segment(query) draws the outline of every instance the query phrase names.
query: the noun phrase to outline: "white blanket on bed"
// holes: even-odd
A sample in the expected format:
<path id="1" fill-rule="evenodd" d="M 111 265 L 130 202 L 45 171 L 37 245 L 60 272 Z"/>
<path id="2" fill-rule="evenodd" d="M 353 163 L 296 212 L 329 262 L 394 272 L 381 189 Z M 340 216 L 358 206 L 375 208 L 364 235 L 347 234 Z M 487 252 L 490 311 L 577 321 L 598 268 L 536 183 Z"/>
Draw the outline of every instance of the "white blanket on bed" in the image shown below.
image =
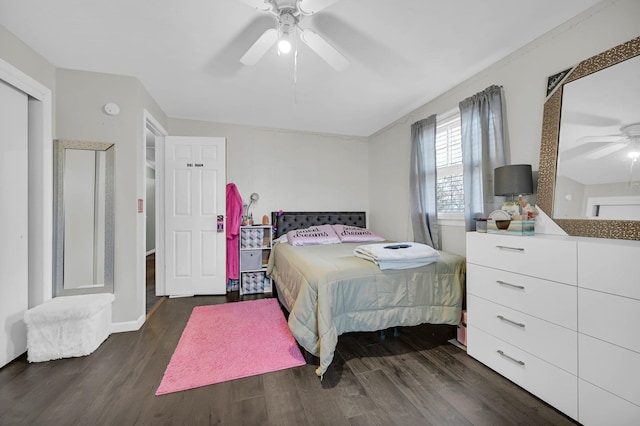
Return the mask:
<path id="1" fill-rule="evenodd" d="M 354 248 L 354 255 L 373 262 L 379 266 L 381 270 L 388 269 L 406 269 L 420 267 L 435 262 L 440 258 L 440 254 L 436 250 L 429 246 L 424 244 L 412 242 L 404 242 L 400 243 L 386 243 L 362 245 Z"/>

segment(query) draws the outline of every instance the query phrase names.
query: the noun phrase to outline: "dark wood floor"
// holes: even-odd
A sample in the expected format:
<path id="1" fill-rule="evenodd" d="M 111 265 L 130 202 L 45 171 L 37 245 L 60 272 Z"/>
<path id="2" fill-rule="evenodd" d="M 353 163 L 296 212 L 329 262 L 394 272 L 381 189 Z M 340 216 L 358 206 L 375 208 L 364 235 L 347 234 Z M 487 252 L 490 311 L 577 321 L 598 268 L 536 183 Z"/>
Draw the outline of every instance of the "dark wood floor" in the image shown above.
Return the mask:
<path id="1" fill-rule="evenodd" d="M 158 397 L 154 394 L 194 306 L 227 302 L 226 296 L 167 299 L 161 303 L 139 331 L 113 334 L 90 356 L 29 364 L 24 356 L 0 369 L 0 425 L 357 425 L 451 425 L 576 424 L 568 418 L 466 355 L 464 351 L 448 343 L 451 330 L 435 326 L 423 326 L 400 329 L 400 337 L 389 335 L 381 341 L 377 333 L 352 333 L 341 336 L 334 361 L 321 382 L 314 372 L 315 366 L 308 365 Z"/>
<path id="2" fill-rule="evenodd" d="M 155 305 L 163 301 L 163 297 L 155 295 L 156 286 L 156 282 L 155 277 L 156 277 L 155 268 L 155 252 L 146 256 L 146 314 L 150 313 Z"/>

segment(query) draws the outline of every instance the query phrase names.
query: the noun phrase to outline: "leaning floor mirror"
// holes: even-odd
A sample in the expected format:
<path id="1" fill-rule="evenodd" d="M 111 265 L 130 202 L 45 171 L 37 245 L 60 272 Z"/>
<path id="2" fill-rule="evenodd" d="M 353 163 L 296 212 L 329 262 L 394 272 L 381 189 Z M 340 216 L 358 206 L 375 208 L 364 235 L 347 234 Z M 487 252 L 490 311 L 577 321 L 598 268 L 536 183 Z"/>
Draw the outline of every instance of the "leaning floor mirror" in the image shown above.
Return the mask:
<path id="1" fill-rule="evenodd" d="M 115 152 L 114 144 L 108 143 L 61 140 L 55 140 L 54 148 L 54 296 L 113 292 L 114 284 L 114 162 Z"/>

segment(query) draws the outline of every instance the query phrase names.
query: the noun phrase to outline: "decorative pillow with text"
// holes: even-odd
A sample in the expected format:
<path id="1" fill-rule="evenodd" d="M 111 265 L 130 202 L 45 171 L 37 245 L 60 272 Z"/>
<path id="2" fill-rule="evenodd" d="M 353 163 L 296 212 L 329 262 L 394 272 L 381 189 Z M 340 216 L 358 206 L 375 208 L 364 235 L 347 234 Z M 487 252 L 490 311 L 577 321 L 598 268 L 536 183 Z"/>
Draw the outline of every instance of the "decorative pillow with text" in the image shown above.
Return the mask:
<path id="1" fill-rule="evenodd" d="M 341 242 L 346 243 L 373 242 L 378 242 L 383 241 L 386 239 L 379 235 L 368 229 L 359 227 L 336 224 L 337 225 L 332 225 L 333 229 L 340 239 Z"/>
<path id="2" fill-rule="evenodd" d="M 294 246 L 296 246 L 330 244 L 336 244 L 341 242 L 340 239 L 333 229 L 331 225 L 319 225 L 303 229 L 289 231 L 286 235 L 289 243 Z"/>

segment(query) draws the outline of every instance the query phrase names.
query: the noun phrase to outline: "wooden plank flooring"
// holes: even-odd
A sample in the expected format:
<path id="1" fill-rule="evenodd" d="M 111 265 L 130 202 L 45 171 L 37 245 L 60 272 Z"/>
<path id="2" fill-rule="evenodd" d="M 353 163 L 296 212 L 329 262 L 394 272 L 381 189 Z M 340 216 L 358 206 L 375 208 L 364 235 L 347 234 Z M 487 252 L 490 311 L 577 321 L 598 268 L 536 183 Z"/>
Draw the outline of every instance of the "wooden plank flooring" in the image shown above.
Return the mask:
<path id="1" fill-rule="evenodd" d="M 156 305 L 164 301 L 164 297 L 155 295 L 156 287 L 155 259 L 155 252 L 146 256 L 146 276 L 145 274 L 146 282 L 146 312 L 148 316 Z"/>
<path id="2" fill-rule="evenodd" d="M 156 397 L 155 392 L 193 308 L 199 305 L 224 303 L 231 299 L 220 296 L 167 299 L 159 306 L 139 331 L 113 334 L 90 356 L 29 364 L 24 355 L 0 370 L 0 425 L 366 425 L 563 425 L 576 423 L 533 396 L 466 355 L 464 351 L 447 342 L 453 330 L 445 326 L 422 326 L 400 329 L 400 337 L 390 334 L 382 341 L 377 333 L 349 333 L 340 337 L 334 361 L 321 382 L 314 372 L 315 366 L 309 365 Z"/>

